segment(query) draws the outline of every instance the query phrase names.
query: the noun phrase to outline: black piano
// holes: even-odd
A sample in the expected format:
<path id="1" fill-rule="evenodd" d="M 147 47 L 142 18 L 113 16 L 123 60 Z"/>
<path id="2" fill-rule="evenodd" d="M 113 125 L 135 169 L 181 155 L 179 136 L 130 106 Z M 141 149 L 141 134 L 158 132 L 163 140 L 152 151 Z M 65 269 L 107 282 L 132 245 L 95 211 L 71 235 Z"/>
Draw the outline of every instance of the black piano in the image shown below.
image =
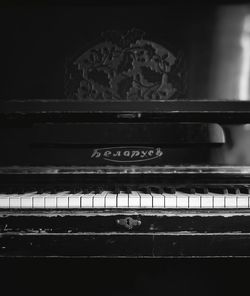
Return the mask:
<path id="1" fill-rule="evenodd" d="M 0 165 L 0 256 L 29 257 L 43 256 L 82 257 L 191 257 L 250 256 L 250 102 L 246 101 L 186 100 L 152 101 L 99 101 L 53 100 L 9 101 L 0 102 L 0 124 L 1 130 Z"/>

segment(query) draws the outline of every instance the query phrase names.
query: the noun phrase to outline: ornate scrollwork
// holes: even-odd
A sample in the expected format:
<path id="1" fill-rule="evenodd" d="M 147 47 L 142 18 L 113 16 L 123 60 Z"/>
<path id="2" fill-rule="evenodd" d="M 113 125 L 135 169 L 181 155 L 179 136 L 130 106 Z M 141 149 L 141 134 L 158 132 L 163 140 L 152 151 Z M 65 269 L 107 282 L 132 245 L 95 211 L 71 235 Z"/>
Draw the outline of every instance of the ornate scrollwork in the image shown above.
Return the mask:
<path id="1" fill-rule="evenodd" d="M 66 96 L 72 99 L 87 100 L 85 99 L 100 100 L 166 100 L 175 98 L 183 92 L 185 83 L 183 61 L 180 56 L 176 57 L 168 50 L 162 46 L 154 42 L 143 39 L 145 33 L 137 29 L 133 29 L 122 35 L 115 31 L 109 31 L 102 34 L 103 41 L 83 53 L 67 67 L 66 88 Z"/>

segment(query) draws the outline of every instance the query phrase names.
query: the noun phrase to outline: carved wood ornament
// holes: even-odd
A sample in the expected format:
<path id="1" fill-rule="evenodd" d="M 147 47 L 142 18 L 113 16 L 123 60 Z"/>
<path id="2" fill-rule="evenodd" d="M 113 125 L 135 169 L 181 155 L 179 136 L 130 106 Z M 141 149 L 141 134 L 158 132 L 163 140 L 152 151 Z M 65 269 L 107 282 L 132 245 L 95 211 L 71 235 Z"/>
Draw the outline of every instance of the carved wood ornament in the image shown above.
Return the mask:
<path id="1" fill-rule="evenodd" d="M 66 73 L 66 96 L 71 99 L 86 100 L 166 100 L 176 98 L 183 93 L 184 85 L 184 80 L 183 62 L 181 57 L 175 57 L 173 53 L 161 45 L 154 42 L 143 39 L 145 33 L 140 30 L 132 29 L 124 34 L 114 31 L 109 31 L 102 34 L 103 41 L 88 49 L 81 54 L 67 66 Z"/>

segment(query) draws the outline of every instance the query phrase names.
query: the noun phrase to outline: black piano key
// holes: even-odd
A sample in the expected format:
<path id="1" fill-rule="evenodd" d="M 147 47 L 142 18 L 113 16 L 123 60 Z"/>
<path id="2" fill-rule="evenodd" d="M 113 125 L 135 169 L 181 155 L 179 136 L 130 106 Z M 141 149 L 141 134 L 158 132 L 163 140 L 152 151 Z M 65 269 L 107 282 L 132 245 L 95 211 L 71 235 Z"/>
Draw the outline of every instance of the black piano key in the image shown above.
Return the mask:
<path id="1" fill-rule="evenodd" d="M 93 188 L 89 187 L 87 188 L 81 188 L 81 190 L 80 191 L 84 194 L 88 194 L 92 192 L 93 190 L 94 192 Z"/>
<path id="2" fill-rule="evenodd" d="M 112 190 L 110 191 L 114 194 L 119 194 L 120 192 L 120 187 L 118 186 L 114 186 Z"/>
<path id="3" fill-rule="evenodd" d="M 239 190 L 241 194 L 249 194 L 250 192 L 249 188 L 250 190 L 250 188 L 246 186 L 242 186 L 238 188 L 240 189 Z"/>
<path id="4" fill-rule="evenodd" d="M 177 191 L 182 192 L 188 194 L 195 194 L 195 189 L 190 187 L 185 187 L 183 188 L 182 186 L 181 188 L 177 188 Z"/>
<path id="5" fill-rule="evenodd" d="M 17 194 L 23 194 L 28 191 L 25 190 L 25 188 L 17 188 L 16 191 Z"/>
<path id="6" fill-rule="evenodd" d="M 208 192 L 211 193 L 222 194 L 226 194 L 225 189 L 224 187 L 208 187 Z"/>
<path id="7" fill-rule="evenodd" d="M 154 186 L 150 188 L 152 193 L 162 194 L 164 192 L 163 188 L 159 187 L 156 187 Z"/>
<path id="8" fill-rule="evenodd" d="M 228 186 L 230 187 L 226 187 L 225 190 L 225 194 L 237 194 L 237 189 L 238 188 L 234 187 Z"/>
<path id="9" fill-rule="evenodd" d="M 158 188 L 156 187 L 151 186 L 150 189 L 151 193 L 158 193 Z"/>
<path id="10" fill-rule="evenodd" d="M 69 188 L 70 193 L 75 194 L 79 193 L 83 193 L 83 189 L 79 186 L 75 186 L 71 188 Z"/>
<path id="11" fill-rule="evenodd" d="M 132 190 L 133 189 L 129 186 L 127 186 L 125 187 L 125 191 L 127 194 L 131 194 Z"/>
<path id="12" fill-rule="evenodd" d="M 163 187 L 164 192 L 165 192 L 169 194 L 175 194 L 176 192 L 176 188 L 174 187 Z"/>
<path id="13" fill-rule="evenodd" d="M 161 187 L 157 188 L 159 189 L 159 194 L 163 194 L 164 192 L 163 188 Z"/>
<path id="14" fill-rule="evenodd" d="M 198 194 L 207 194 L 208 193 L 208 189 L 204 187 L 199 187 L 195 188 L 195 193 Z"/>
<path id="15" fill-rule="evenodd" d="M 60 192 L 62 191 L 57 188 L 52 188 L 48 191 L 52 194 L 55 194 L 59 192 Z"/>
<path id="16" fill-rule="evenodd" d="M 95 187 L 93 191 L 94 191 L 95 194 L 100 194 L 104 191 L 102 187 L 96 186 L 98 187 Z"/>
<path id="17" fill-rule="evenodd" d="M 149 187 L 145 186 L 147 187 L 142 187 L 138 190 L 145 194 L 151 194 L 151 190 L 150 187 Z"/>

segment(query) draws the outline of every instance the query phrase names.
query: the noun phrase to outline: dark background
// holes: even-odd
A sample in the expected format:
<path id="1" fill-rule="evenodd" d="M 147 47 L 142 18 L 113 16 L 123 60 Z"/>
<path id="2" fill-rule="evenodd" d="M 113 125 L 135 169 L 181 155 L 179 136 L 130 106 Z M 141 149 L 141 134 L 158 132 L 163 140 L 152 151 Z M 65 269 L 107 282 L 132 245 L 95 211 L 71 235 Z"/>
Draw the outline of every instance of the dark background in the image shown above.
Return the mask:
<path id="1" fill-rule="evenodd" d="M 204 296 L 217 295 L 249 295 L 249 259 L 210 259 L 138 259 L 60 259 L 20 259 L 15 259 L 1 260 L 1 291 L 6 291 L 10 296 L 14 291 L 18 295 L 48 295 L 53 293 L 53 295 L 91 295 L 130 296 L 175 295 L 196 296 L 200 295 Z"/>
<path id="2" fill-rule="evenodd" d="M 17 4 L 10 2 L 1 5 L 0 16 L 0 31 L 1 45 L 0 49 L 1 65 L 0 71 L 1 77 L 0 99 L 56 99 L 64 98 L 64 62 L 82 48 L 87 46 L 99 37 L 101 33 L 107 30 L 117 30 L 126 31 L 132 28 L 139 28 L 146 32 L 145 38 L 174 48 L 175 54 L 181 51 L 184 55 L 189 75 L 189 88 L 188 95 L 195 98 L 204 97 L 206 93 L 212 39 L 217 5 L 204 3 L 169 4 L 139 1 L 135 2 L 123 1 L 118 5 L 110 1 L 98 2 L 88 2 L 83 5 L 78 2 L 61 2 L 61 4 L 55 2 L 43 4 L 39 1 L 36 5 L 33 3 Z"/>

